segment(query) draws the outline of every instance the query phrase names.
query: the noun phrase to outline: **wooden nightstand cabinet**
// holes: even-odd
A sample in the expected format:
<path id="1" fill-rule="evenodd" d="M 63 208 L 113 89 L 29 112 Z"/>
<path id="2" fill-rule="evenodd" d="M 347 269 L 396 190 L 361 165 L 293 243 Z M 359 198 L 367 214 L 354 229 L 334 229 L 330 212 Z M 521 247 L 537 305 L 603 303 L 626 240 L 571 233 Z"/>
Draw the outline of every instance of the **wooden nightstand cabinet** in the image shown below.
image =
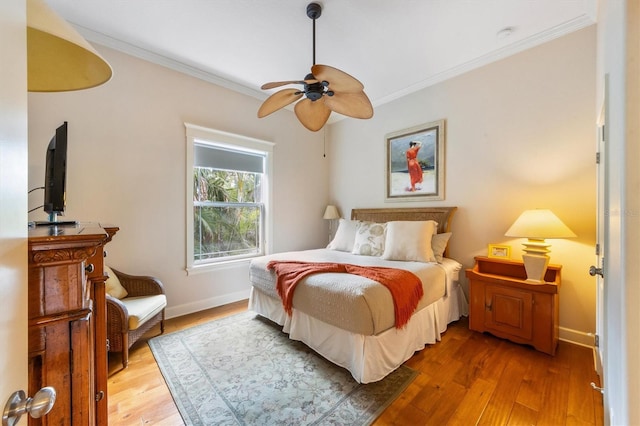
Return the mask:
<path id="1" fill-rule="evenodd" d="M 522 262 L 483 257 L 476 257 L 474 268 L 466 270 L 466 275 L 469 280 L 470 303 L 469 326 L 471 330 L 490 333 L 496 336 L 518 343 L 531 345 L 538 350 L 555 356 L 558 340 L 559 297 L 558 292 L 561 281 L 561 265 L 549 265 L 545 277 L 545 283 L 532 283 L 526 281 L 526 273 Z"/>

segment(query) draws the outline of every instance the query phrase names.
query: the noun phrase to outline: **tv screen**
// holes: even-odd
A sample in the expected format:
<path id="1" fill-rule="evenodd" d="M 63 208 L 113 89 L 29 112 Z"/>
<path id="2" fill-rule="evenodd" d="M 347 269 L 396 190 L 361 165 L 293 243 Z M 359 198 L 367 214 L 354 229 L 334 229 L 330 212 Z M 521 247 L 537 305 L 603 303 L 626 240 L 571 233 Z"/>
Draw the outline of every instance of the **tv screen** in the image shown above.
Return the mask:
<path id="1" fill-rule="evenodd" d="M 50 222 L 57 222 L 57 216 L 64 214 L 66 202 L 66 174 L 67 152 L 67 122 L 64 122 L 61 126 L 57 128 L 55 134 L 49 143 L 46 155 L 46 165 L 44 191 L 44 211 L 49 213 Z"/>

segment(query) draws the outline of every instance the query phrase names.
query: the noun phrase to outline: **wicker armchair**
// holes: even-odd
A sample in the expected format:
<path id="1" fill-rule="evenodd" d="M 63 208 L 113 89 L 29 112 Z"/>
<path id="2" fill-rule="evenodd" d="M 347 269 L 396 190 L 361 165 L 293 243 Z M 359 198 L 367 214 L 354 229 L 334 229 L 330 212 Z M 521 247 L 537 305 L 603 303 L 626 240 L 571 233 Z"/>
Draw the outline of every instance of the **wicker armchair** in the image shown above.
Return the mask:
<path id="1" fill-rule="evenodd" d="M 129 348 L 143 335 L 160 322 L 160 334 L 164 333 L 164 326 L 166 299 L 162 283 L 154 277 L 129 275 L 116 270 L 111 269 L 128 294 L 120 299 L 107 294 L 107 333 L 109 344 L 109 352 L 121 352 L 123 369 L 127 367 Z"/>

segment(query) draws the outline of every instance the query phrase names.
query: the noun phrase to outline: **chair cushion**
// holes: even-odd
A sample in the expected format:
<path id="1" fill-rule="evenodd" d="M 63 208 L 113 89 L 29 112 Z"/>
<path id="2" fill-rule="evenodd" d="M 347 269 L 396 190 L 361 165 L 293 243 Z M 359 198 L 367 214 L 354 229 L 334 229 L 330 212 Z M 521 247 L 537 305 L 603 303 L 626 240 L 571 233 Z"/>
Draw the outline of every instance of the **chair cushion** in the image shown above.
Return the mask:
<path id="1" fill-rule="evenodd" d="M 129 330 L 134 330 L 138 328 L 161 311 L 166 307 L 166 296 L 163 294 L 159 295 L 144 296 L 130 297 L 120 299 L 127 309 L 129 316 Z"/>
<path id="2" fill-rule="evenodd" d="M 122 285 L 116 274 L 112 271 L 110 267 L 104 264 L 104 273 L 108 275 L 109 278 L 105 281 L 106 292 L 111 296 L 120 299 L 125 298 L 128 294 L 126 289 Z"/>

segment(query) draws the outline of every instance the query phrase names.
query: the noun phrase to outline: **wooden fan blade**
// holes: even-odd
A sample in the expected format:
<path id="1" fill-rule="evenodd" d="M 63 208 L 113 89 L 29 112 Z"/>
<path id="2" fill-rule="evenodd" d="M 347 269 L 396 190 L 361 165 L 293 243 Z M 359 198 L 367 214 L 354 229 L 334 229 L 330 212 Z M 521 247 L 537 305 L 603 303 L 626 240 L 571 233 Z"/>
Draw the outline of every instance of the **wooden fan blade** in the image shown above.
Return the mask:
<path id="1" fill-rule="evenodd" d="M 294 102 L 302 97 L 304 93 L 296 89 L 293 88 L 289 89 L 284 89 L 275 93 L 265 100 L 259 109 L 257 117 L 262 118 Z"/>
<path id="2" fill-rule="evenodd" d="M 290 84 L 311 84 L 319 82 L 316 80 L 297 80 L 295 81 L 288 81 L 272 82 L 263 84 L 261 87 L 262 90 L 266 90 Z"/>
<path id="3" fill-rule="evenodd" d="M 295 113 L 301 123 L 309 130 L 314 132 L 320 130 L 327 121 L 331 113 L 331 109 L 327 108 L 322 100 L 312 101 L 306 98 L 296 104 L 294 108 Z"/>
<path id="4" fill-rule="evenodd" d="M 356 93 L 362 91 L 364 88 L 363 84 L 358 80 L 345 72 L 333 67 L 325 65 L 316 64 L 312 66 L 311 70 L 314 77 L 320 81 L 327 81 L 329 84 L 329 89 L 336 92 L 351 93 Z"/>
<path id="5" fill-rule="evenodd" d="M 356 118 L 367 119 L 373 117 L 373 108 L 369 100 L 363 90 L 357 93 L 349 93 L 335 92 L 333 96 L 324 96 L 324 102 L 326 106 L 333 111 L 343 115 Z"/>

